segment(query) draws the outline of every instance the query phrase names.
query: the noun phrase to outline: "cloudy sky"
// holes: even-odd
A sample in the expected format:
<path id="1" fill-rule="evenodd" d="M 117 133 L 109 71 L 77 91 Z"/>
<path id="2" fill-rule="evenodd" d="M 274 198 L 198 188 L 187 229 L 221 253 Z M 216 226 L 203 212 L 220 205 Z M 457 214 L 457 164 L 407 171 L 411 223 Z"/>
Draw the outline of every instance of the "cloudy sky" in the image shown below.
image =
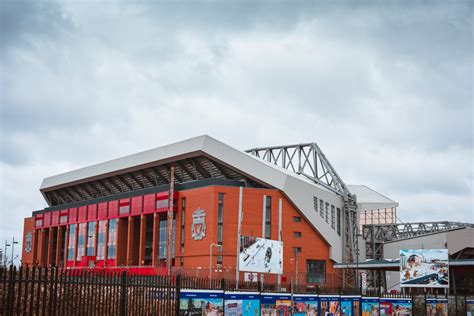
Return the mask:
<path id="1" fill-rule="evenodd" d="M 474 222 L 473 197 L 473 5 L 471 1 L 377 2 L 354 6 L 341 2 L 212 2 L 185 1 L 177 3 L 70 1 L 54 2 L 1 0 L 0 5 L 0 134 L 0 246 L 6 238 L 22 237 L 22 219 L 46 205 L 38 189 L 44 177 L 202 134 L 208 134 L 237 148 L 305 142 L 317 142 L 346 183 L 367 185 L 399 202 L 398 217 L 404 221 L 424 221 L 443 220 Z"/>

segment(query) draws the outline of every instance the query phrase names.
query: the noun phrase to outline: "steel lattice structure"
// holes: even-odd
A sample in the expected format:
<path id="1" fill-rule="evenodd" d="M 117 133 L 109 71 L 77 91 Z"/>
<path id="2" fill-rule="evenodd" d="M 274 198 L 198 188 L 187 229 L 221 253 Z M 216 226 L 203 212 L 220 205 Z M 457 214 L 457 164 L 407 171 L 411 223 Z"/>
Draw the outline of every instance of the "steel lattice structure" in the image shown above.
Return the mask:
<path id="1" fill-rule="evenodd" d="M 345 262 L 353 262 L 358 256 L 358 242 L 356 237 L 358 234 L 357 211 L 357 204 L 355 195 L 351 194 L 346 185 L 339 176 L 328 160 L 325 155 L 316 143 L 301 144 L 267 147 L 255 148 L 246 151 L 247 153 L 312 180 L 315 183 L 343 197 L 344 201 L 343 236 L 343 242 L 344 250 L 343 257 Z M 351 271 L 345 271 L 344 281 L 348 285 L 353 286 L 355 274 Z"/>

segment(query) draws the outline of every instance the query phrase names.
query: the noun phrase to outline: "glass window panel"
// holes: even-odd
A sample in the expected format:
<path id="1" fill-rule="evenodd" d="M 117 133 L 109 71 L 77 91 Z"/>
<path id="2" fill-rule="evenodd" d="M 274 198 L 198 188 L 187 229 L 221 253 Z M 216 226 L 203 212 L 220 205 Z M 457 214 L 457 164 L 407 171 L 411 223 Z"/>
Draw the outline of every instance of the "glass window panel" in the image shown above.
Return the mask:
<path id="1" fill-rule="evenodd" d="M 118 219 L 113 219 L 109 220 L 109 230 L 108 243 L 107 247 L 108 247 L 107 259 L 115 259 L 116 257 L 116 241 L 117 223 Z"/>
<path id="2" fill-rule="evenodd" d="M 95 232 L 96 222 L 90 222 L 88 223 L 87 236 L 87 252 L 86 250 L 87 256 L 93 256 L 95 251 Z"/>
<path id="3" fill-rule="evenodd" d="M 76 224 L 71 224 L 69 228 L 68 250 L 67 256 L 67 260 L 69 261 L 73 261 L 74 259 L 74 255 L 76 236 Z"/>

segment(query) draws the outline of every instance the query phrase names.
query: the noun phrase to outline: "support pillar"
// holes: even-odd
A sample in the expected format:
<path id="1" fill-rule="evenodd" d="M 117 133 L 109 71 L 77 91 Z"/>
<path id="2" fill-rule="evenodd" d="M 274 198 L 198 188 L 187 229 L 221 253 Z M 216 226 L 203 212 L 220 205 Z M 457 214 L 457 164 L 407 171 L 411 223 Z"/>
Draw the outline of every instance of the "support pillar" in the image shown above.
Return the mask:
<path id="1" fill-rule="evenodd" d="M 134 217 L 129 216 L 128 219 L 128 229 L 127 248 L 126 265 L 132 265 L 133 259 L 133 246 L 134 226 L 134 221 L 135 221 Z"/>
<path id="2" fill-rule="evenodd" d="M 63 241 L 62 233 L 63 227 L 59 226 L 57 229 L 56 238 L 56 258 L 54 258 L 55 262 L 55 264 L 58 268 L 61 264 L 61 249 L 62 239 Z"/>
<path id="3" fill-rule="evenodd" d="M 140 220 L 140 233 L 139 252 L 139 266 L 145 265 L 144 264 L 145 260 L 145 256 L 146 236 L 146 217 L 145 215 L 141 215 Z"/>
<path id="4" fill-rule="evenodd" d="M 69 237 L 70 225 L 67 225 L 65 229 L 66 229 L 65 236 L 64 253 L 63 261 L 63 265 L 65 268 L 68 258 L 68 253 Z"/>
<path id="5" fill-rule="evenodd" d="M 159 229 L 159 214 L 154 212 L 153 217 L 153 235 L 152 254 L 152 264 L 155 268 L 158 264 L 158 257 Z"/>
<path id="6" fill-rule="evenodd" d="M 54 259 L 53 256 L 53 250 L 54 230 L 53 228 L 49 228 L 48 236 L 47 255 L 47 260 L 46 265 L 49 266 L 54 264 L 55 257 Z"/>

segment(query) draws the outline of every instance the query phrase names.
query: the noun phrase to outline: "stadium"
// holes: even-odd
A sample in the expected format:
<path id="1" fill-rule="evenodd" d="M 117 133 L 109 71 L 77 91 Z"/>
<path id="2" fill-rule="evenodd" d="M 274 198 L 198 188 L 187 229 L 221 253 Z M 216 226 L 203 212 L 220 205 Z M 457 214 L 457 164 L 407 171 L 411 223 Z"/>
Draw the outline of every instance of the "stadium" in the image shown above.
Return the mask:
<path id="1" fill-rule="evenodd" d="M 179 273 L 201 277 L 215 277 L 240 280 L 269 282 L 284 287 L 291 283 L 308 287 L 334 287 L 361 285 L 357 279 L 359 267 L 353 265 L 367 258 L 380 259 L 384 256 L 375 252 L 366 229 L 395 225 L 397 203 L 365 186 L 349 186 L 345 184 L 319 147 L 315 143 L 263 148 L 241 151 L 206 135 L 46 178 L 39 189 L 48 205 L 45 209 L 35 211 L 24 222 L 22 261 L 23 265 L 55 266 L 76 269 L 87 267 L 110 269 L 126 269 L 132 273 L 153 274 Z M 371 270 L 369 281 L 381 285 L 379 269 L 376 273 Z M 359 235 L 359 225 L 365 236 Z M 369 270 L 383 268 L 367 266 Z"/>

